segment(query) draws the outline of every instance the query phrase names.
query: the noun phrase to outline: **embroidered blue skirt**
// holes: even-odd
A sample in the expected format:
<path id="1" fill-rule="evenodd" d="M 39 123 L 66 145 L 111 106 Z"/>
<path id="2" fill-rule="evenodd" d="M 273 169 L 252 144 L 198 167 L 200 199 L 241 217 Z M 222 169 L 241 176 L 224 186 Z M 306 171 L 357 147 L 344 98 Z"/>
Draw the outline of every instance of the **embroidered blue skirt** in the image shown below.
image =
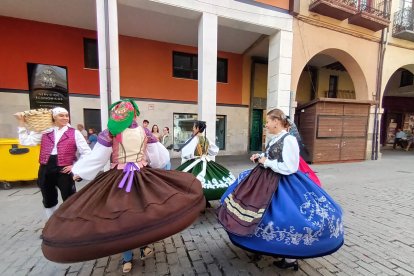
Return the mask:
<path id="1" fill-rule="evenodd" d="M 342 219 L 342 211 L 340 206 L 321 188 L 316 185 L 311 179 L 301 172 L 281 177 L 278 188 L 274 194 L 271 202 L 265 212 L 255 232 L 252 236 L 238 236 L 228 232 L 230 240 L 237 246 L 252 252 L 267 255 L 292 258 L 308 258 L 328 255 L 338 250 L 342 245 L 344 241 L 344 233 Z M 221 198 L 222 204 L 224 200 L 252 170 L 248 170 L 241 173 L 237 179 L 227 190 Z"/>

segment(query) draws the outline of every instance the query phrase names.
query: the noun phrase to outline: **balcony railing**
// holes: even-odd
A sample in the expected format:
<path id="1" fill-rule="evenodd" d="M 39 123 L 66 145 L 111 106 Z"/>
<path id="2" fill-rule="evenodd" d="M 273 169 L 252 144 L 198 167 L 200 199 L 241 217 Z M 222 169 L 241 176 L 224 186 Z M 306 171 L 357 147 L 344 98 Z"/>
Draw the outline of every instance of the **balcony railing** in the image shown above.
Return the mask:
<path id="1" fill-rule="evenodd" d="M 343 20 L 350 17 L 352 15 L 356 14 L 356 5 L 355 0 L 312 0 L 309 6 L 309 10 L 329 17 L 338 19 L 339 20 Z"/>
<path id="2" fill-rule="evenodd" d="M 357 9 L 357 13 L 348 19 L 349 23 L 363 27 L 374 31 L 378 31 L 387 27 L 390 23 L 390 8 L 391 0 L 354 0 Z"/>
<path id="3" fill-rule="evenodd" d="M 392 33 L 393 37 L 399 38 L 407 40 L 414 41 L 414 12 L 413 8 L 409 8 L 401 9 L 394 14 L 393 28 L 393 32 Z"/>
<path id="4" fill-rule="evenodd" d="M 356 3 L 359 11 L 362 11 L 368 13 L 377 17 L 389 20 L 390 18 L 390 6 L 391 0 L 372 1 L 366 0 L 355 0 Z"/>
<path id="5" fill-rule="evenodd" d="M 336 92 L 336 97 L 334 98 L 347 99 L 356 99 L 355 91 L 353 90 L 337 90 Z M 335 94 L 331 91 L 324 91 L 324 94 L 326 98 L 332 98 L 332 95 Z"/>

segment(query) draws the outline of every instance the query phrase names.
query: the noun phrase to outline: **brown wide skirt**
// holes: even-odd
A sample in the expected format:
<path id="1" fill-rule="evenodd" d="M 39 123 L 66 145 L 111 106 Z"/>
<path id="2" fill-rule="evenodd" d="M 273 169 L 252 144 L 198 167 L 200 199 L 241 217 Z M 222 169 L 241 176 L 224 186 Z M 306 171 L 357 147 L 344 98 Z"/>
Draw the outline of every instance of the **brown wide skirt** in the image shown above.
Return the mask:
<path id="1" fill-rule="evenodd" d="M 201 184 L 192 174 L 176 171 L 168 171 L 144 167 L 139 172 L 134 171 L 132 187 L 130 192 L 118 187 L 124 175 L 122 170 L 112 169 L 100 175 L 79 191 L 66 200 L 48 221 L 43 230 L 43 237 L 42 250 L 45 257 L 53 262 L 66 263 L 86 261 L 107 256 L 143 246 L 165 238 L 181 231 L 193 223 L 205 206 L 205 202 Z"/>

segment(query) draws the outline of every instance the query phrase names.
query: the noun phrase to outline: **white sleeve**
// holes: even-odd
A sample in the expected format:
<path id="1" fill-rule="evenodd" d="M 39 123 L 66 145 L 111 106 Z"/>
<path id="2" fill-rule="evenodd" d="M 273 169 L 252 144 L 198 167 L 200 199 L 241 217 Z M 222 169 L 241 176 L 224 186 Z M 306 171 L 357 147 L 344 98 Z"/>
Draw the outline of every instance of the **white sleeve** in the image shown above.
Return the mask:
<path id="1" fill-rule="evenodd" d="M 91 151 L 91 150 L 84 137 L 80 131 L 76 130 L 75 131 L 75 140 L 78 152 L 79 152 L 81 158 L 83 158 L 85 155 L 90 153 Z"/>
<path id="2" fill-rule="evenodd" d="M 209 156 L 216 156 L 218 154 L 219 150 L 218 146 L 214 145 L 216 144 L 209 143 L 209 146 L 207 152 Z"/>
<path id="3" fill-rule="evenodd" d="M 41 143 L 42 133 L 35 132 L 33 131 L 29 131 L 24 127 L 18 127 L 18 131 L 19 143 L 24 146 L 35 146 Z"/>
<path id="4" fill-rule="evenodd" d="M 103 145 L 97 142 L 91 153 L 86 155 L 75 163 L 72 168 L 73 175 L 79 175 L 82 179 L 91 180 L 102 170 L 107 163 L 110 158 L 112 151 L 112 147 L 108 147 Z"/>
<path id="5" fill-rule="evenodd" d="M 192 159 L 195 157 L 194 152 L 198 143 L 198 137 L 194 137 L 190 142 L 191 143 L 187 144 L 183 149 L 182 147 L 181 154 L 182 162 L 184 162 L 187 160 Z"/>
<path id="6" fill-rule="evenodd" d="M 282 152 L 283 162 L 278 162 L 278 160 L 271 160 L 267 159 L 264 163 L 264 168 L 269 168 L 278 173 L 285 175 L 289 175 L 297 172 L 299 165 L 299 147 L 296 138 L 293 136 L 289 135 L 284 139 L 284 143 Z"/>

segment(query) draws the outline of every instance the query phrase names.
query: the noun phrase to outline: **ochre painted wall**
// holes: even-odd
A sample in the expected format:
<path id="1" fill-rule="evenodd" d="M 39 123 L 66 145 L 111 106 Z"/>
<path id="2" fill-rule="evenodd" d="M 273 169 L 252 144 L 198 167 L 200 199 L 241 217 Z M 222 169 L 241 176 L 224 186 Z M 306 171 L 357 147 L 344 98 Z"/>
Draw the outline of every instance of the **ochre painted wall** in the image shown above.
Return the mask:
<path id="1" fill-rule="evenodd" d="M 311 84 L 310 73 L 307 71 L 302 71 L 298 84 L 296 92 L 296 100 L 299 105 L 310 101 L 311 99 Z"/>
<path id="2" fill-rule="evenodd" d="M 338 78 L 338 85 L 337 90 L 340 91 L 338 90 L 354 91 L 355 89 L 352 80 L 347 72 L 343 71 L 324 69 L 320 69 L 318 72 L 318 86 L 317 93 L 318 97 L 327 97 L 326 93 L 329 89 L 329 84 L 330 76 L 337 76 Z"/>
<path id="3" fill-rule="evenodd" d="M 255 66 L 255 70 L 254 91 L 254 97 L 265 98 L 267 98 L 267 81 L 268 65 L 266 64 L 256 63 Z"/>
<path id="4" fill-rule="evenodd" d="M 289 9 L 289 0 L 253 0 L 256 2 L 262 3 L 276 7 L 287 10 Z"/>
<path id="5" fill-rule="evenodd" d="M 28 90 L 27 69 L 27 63 L 39 63 L 66 66 L 68 70 L 68 81 L 70 93 L 99 95 L 99 81 L 98 70 L 84 69 L 83 38 L 96 38 L 96 32 L 87 30 L 25 20 L 4 17 L 0 17 L 0 35 L 1 39 L 0 48 L 0 88 L 7 89 Z M 176 78 L 172 77 L 172 51 L 178 51 L 196 54 L 198 48 L 130 37 L 120 36 L 119 40 L 120 62 L 120 78 L 121 96 L 126 97 L 188 101 L 197 101 L 197 81 L 193 80 Z M 228 59 L 228 83 L 217 83 L 217 102 L 228 104 L 242 104 L 242 70 L 243 64 L 242 55 L 238 54 L 219 52 L 219 57 Z"/>

